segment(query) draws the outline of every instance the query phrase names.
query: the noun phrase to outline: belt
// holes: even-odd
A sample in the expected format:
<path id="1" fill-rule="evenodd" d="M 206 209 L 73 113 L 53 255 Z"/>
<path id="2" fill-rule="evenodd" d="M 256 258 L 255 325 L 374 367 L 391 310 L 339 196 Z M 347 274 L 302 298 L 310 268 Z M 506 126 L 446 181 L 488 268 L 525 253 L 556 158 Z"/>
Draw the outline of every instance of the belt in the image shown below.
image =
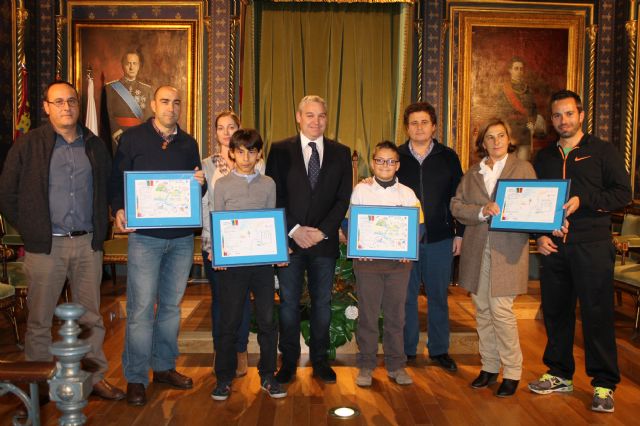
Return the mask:
<path id="1" fill-rule="evenodd" d="M 71 238 L 86 235 L 90 233 L 89 231 L 70 231 L 70 232 L 58 234 L 51 234 L 55 237 L 66 237 Z"/>

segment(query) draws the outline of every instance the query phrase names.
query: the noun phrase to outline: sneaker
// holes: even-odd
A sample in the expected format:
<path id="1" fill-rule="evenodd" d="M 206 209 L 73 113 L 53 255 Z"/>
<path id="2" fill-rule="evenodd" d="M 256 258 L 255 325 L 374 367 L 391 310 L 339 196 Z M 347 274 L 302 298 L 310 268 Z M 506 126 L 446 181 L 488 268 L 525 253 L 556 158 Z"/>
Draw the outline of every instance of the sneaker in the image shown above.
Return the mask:
<path id="1" fill-rule="evenodd" d="M 409 376 L 404 368 L 401 368 L 396 370 L 388 372 L 388 377 L 394 379 L 397 384 L 402 385 L 408 385 L 413 383 L 413 379 Z"/>
<path id="2" fill-rule="evenodd" d="M 218 382 L 215 387 L 211 394 L 211 398 L 217 401 L 222 401 L 226 400 L 230 396 L 231 390 L 231 382 Z"/>
<path id="3" fill-rule="evenodd" d="M 539 394 L 549 394 L 555 392 L 569 392 L 573 391 L 573 384 L 572 380 L 560 378 L 560 377 L 545 373 L 539 379 L 528 384 L 528 388 L 533 392 Z"/>
<path id="4" fill-rule="evenodd" d="M 373 370 L 368 368 L 360 368 L 359 371 L 358 375 L 355 381 L 356 384 L 361 387 L 368 387 L 372 385 L 372 376 Z"/>
<path id="5" fill-rule="evenodd" d="M 613 392 L 611 389 L 602 387 L 594 387 L 594 394 L 592 402 L 591 409 L 598 412 L 614 412 L 614 403 Z"/>
<path id="6" fill-rule="evenodd" d="M 261 389 L 266 392 L 272 398 L 283 398 L 287 396 L 287 392 L 282 387 L 276 380 L 274 376 L 269 376 L 261 379 Z"/>

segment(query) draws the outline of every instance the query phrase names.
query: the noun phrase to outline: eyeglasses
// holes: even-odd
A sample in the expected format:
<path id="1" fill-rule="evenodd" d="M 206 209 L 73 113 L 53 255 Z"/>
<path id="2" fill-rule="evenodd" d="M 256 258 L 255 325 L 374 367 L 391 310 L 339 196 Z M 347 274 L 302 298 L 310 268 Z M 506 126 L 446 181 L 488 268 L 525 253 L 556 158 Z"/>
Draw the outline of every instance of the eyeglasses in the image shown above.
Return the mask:
<path id="1" fill-rule="evenodd" d="M 78 99 L 74 98 L 70 98 L 66 100 L 62 99 L 56 99 L 53 101 L 49 101 L 45 100 L 48 104 L 52 104 L 56 106 L 57 108 L 61 108 L 63 107 L 65 103 L 71 108 L 77 107 L 79 103 Z"/>
<path id="2" fill-rule="evenodd" d="M 383 165 L 385 164 L 389 166 L 393 166 L 400 162 L 399 160 L 391 159 L 375 158 L 373 159 L 376 165 Z"/>

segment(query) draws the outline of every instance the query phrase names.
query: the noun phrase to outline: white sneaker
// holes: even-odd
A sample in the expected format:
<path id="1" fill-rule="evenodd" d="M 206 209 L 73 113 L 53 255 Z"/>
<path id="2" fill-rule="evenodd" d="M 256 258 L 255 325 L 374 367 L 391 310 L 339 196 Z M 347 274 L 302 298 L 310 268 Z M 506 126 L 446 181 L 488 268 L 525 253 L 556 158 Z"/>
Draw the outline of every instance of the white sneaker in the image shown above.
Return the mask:
<path id="1" fill-rule="evenodd" d="M 389 377 L 394 380 L 397 384 L 402 385 L 408 385 L 413 383 L 413 379 L 409 376 L 404 368 L 401 368 L 396 370 L 388 372 L 388 377 Z"/>
<path id="2" fill-rule="evenodd" d="M 368 368 L 361 368 L 355 381 L 358 386 L 364 387 L 368 387 L 372 385 L 372 374 L 373 370 Z"/>

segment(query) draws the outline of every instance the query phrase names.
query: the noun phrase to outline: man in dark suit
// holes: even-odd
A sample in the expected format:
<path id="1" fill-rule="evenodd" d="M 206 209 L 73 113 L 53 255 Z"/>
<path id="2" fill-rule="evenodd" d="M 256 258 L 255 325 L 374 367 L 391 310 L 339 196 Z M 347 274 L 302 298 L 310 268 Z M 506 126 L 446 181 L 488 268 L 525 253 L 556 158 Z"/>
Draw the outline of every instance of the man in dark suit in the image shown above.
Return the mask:
<path id="1" fill-rule="evenodd" d="M 335 383 L 336 376 L 327 359 L 329 344 L 330 305 L 336 259 L 338 255 L 338 230 L 349 206 L 352 183 L 352 172 L 349 148 L 323 136 L 327 123 L 326 102 L 319 96 L 305 96 L 299 104 L 295 119 L 300 127 L 300 134 L 273 144 L 266 164 L 266 174 L 275 180 L 277 193 L 277 207 L 285 208 L 291 253 L 289 266 L 278 269 L 280 289 L 280 333 L 279 348 L 282 354 L 282 365 L 275 378 L 281 383 L 288 383 L 295 377 L 296 365 L 300 356 L 300 311 L 299 307 L 306 270 L 308 287 L 311 300 L 310 339 L 310 357 L 313 367 L 313 375 L 328 383 Z"/>

